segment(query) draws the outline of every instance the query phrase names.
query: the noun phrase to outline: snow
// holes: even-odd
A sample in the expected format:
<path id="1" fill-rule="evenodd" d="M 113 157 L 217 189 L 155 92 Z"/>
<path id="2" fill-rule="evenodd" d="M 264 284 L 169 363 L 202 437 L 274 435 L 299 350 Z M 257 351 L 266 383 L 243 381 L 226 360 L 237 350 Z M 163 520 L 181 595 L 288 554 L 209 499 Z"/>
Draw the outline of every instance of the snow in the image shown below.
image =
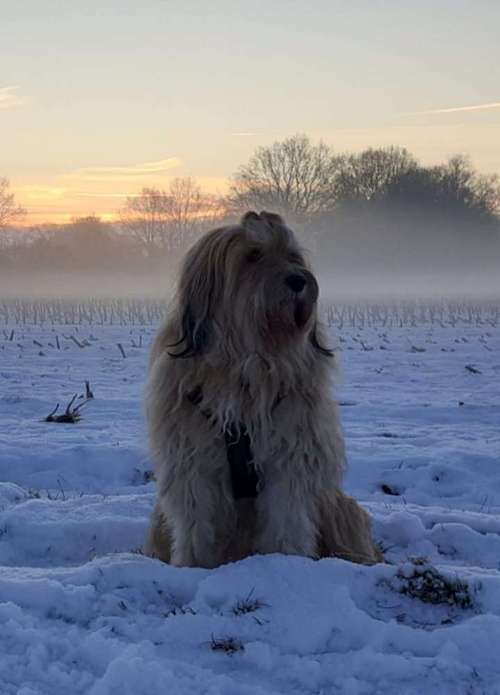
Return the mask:
<path id="1" fill-rule="evenodd" d="M 255 557 L 213 570 L 175 568 L 141 556 L 140 551 L 155 495 L 146 444 L 142 402 L 148 347 L 155 328 L 147 326 L 7 326 L 0 339 L 0 691 L 2 695 L 154 694 L 261 695 L 272 693 L 340 693 L 350 695 L 405 693 L 500 693 L 500 429 L 500 325 L 457 322 L 455 326 L 415 322 L 415 326 L 344 327 L 337 331 L 341 373 L 338 391 L 350 465 L 344 486 L 374 515 L 374 534 L 386 552 L 387 564 L 367 568 L 336 559 L 314 560 L 276 555 Z M 400 592 L 416 568 L 415 557 L 424 558 L 447 579 L 464 583 L 472 604 L 463 608 L 455 602 L 432 604 Z M 63 409 L 75 393 L 82 394 L 87 379 L 96 397 L 85 405 L 78 424 L 44 423 L 58 401 Z"/>

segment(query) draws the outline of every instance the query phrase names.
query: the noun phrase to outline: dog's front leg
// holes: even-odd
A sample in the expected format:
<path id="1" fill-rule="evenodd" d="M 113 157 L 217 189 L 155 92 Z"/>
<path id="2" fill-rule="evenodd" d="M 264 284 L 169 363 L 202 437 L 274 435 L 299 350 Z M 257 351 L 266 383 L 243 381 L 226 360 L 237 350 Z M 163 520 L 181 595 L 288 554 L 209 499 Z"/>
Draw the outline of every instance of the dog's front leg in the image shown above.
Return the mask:
<path id="1" fill-rule="evenodd" d="M 266 480 L 265 486 L 257 498 L 257 517 L 258 531 L 255 552 L 264 554 L 273 553 L 293 554 L 313 557 L 317 556 L 317 543 L 319 520 L 319 512 L 316 496 L 299 481 L 286 472 L 282 472 Z"/>
<path id="2" fill-rule="evenodd" d="M 171 560 L 171 564 L 181 567 L 199 567 L 212 568 L 220 564 L 218 550 L 216 546 L 214 536 L 214 531 L 208 519 L 205 523 L 197 517 L 194 521 L 185 516 L 182 518 L 177 518 L 173 530 L 173 550 Z"/>
<path id="3" fill-rule="evenodd" d="M 221 488 L 211 480 L 199 477 L 195 480 L 171 486 L 160 503 L 170 523 L 172 538 L 171 564 L 178 566 L 192 566 L 210 568 L 216 567 L 224 562 L 225 537 L 228 533 L 234 513 L 233 507 Z"/>

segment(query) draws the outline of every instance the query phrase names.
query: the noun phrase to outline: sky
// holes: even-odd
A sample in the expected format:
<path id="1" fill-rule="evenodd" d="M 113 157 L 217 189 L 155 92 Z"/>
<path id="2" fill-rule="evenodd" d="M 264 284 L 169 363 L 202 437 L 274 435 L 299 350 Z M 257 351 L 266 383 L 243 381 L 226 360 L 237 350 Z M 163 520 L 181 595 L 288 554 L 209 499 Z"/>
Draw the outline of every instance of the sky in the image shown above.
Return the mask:
<path id="1" fill-rule="evenodd" d="M 0 3 L 0 175 L 8 178 L 19 202 L 28 210 L 27 223 L 64 222 L 75 216 L 95 213 L 111 221 L 127 196 L 137 194 L 144 185 L 166 188 L 174 176 L 194 176 L 207 192 L 225 192 L 229 177 L 257 148 L 296 133 L 306 133 L 314 140 L 322 139 L 339 152 L 394 144 L 408 147 L 424 164 L 438 163 L 455 153 L 467 153 L 478 170 L 500 174 L 500 3 L 495 0 L 309 0 L 213 0 L 209 3 L 195 0 L 18 0 Z"/>

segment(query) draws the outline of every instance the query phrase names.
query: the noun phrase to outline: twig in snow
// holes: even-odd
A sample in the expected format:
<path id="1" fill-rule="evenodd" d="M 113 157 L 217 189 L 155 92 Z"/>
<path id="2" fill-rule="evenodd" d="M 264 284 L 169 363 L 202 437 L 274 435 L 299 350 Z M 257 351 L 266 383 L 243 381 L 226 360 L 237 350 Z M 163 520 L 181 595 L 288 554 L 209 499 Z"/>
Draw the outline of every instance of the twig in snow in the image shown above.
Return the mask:
<path id="1" fill-rule="evenodd" d="M 469 365 L 465 365 L 465 369 L 474 374 L 481 374 L 481 371 L 472 365 L 468 364 Z"/>
<path id="2" fill-rule="evenodd" d="M 86 346 L 78 340 L 75 336 L 71 335 L 68 337 L 80 348 L 82 349 Z"/>
<path id="3" fill-rule="evenodd" d="M 56 415 L 56 413 L 59 407 L 59 403 L 57 403 L 53 411 L 45 418 L 44 422 L 71 423 L 77 423 L 81 418 L 80 410 L 88 401 L 86 400 L 74 407 L 72 407 L 74 402 L 77 398 L 77 394 L 75 394 L 67 406 L 64 414 Z"/>

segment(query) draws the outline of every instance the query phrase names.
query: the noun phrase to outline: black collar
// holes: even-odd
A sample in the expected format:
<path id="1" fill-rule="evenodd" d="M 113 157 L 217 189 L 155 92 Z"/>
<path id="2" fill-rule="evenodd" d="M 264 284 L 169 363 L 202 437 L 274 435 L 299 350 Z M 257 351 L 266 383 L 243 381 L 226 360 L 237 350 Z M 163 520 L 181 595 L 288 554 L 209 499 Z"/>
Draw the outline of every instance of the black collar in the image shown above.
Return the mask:
<path id="1" fill-rule="evenodd" d="M 255 467 L 250 438 L 245 428 L 241 425 L 238 427 L 231 425 L 224 433 L 226 448 L 226 454 L 230 469 L 233 495 L 236 500 L 243 498 L 256 498 L 259 490 L 259 476 Z"/>
<path id="2" fill-rule="evenodd" d="M 255 466 L 251 443 L 246 427 L 241 422 L 239 426 L 232 424 L 223 431 L 226 449 L 226 455 L 230 470 L 233 495 L 236 500 L 244 498 L 256 498 L 261 487 L 261 481 Z M 201 385 L 187 395 L 189 401 L 196 406 L 201 403 L 203 397 Z M 202 410 L 203 414 L 209 419 L 210 412 Z M 275 407 L 281 400 L 281 396 L 276 402 Z"/>

